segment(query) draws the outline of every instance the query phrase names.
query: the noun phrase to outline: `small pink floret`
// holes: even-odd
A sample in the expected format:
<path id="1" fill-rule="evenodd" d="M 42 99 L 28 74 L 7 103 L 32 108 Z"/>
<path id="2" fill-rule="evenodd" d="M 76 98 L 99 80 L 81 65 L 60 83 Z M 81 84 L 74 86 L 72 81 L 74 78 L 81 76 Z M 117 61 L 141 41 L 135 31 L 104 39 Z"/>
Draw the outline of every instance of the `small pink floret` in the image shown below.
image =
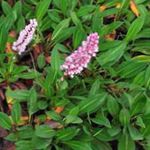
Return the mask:
<path id="1" fill-rule="evenodd" d="M 65 71 L 64 74 L 66 76 L 74 77 L 74 75 L 79 74 L 83 71 L 84 68 L 87 68 L 88 63 L 91 61 L 92 57 L 95 57 L 97 52 L 98 52 L 99 37 L 98 33 L 91 33 L 87 38 L 85 41 L 83 41 L 81 46 L 70 55 L 66 58 L 64 63 L 61 67 L 61 69 Z"/>
<path id="2" fill-rule="evenodd" d="M 18 52 L 19 56 L 20 55 L 25 51 L 26 47 L 31 41 L 35 32 L 37 25 L 38 25 L 36 19 L 30 19 L 30 23 L 21 31 L 20 32 L 19 36 L 17 40 L 17 41 L 14 42 L 12 48 L 13 50 Z"/>

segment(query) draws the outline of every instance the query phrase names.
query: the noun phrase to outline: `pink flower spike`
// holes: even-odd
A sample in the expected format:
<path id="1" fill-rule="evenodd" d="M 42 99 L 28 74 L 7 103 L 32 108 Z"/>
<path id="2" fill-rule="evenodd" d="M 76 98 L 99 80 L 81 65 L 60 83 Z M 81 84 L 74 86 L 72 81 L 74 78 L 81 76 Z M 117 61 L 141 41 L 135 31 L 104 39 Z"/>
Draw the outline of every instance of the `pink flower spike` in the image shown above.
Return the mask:
<path id="1" fill-rule="evenodd" d="M 62 68 L 60 69 L 65 71 L 64 74 L 66 76 L 74 77 L 74 75 L 79 74 L 83 71 L 83 69 L 87 67 L 89 62 L 91 61 L 92 57 L 95 57 L 97 52 L 98 52 L 99 37 L 98 33 L 92 33 L 87 37 L 86 41 L 83 41 L 81 46 L 76 50 L 69 56 L 66 59 L 64 63 L 61 67 Z"/>
<path id="2" fill-rule="evenodd" d="M 19 36 L 17 40 L 17 41 L 14 42 L 12 48 L 13 50 L 18 52 L 19 56 L 20 55 L 25 51 L 26 47 L 31 41 L 35 32 L 37 25 L 38 25 L 36 19 L 30 19 L 30 23 L 27 25 L 26 26 L 21 32 L 20 30 Z"/>

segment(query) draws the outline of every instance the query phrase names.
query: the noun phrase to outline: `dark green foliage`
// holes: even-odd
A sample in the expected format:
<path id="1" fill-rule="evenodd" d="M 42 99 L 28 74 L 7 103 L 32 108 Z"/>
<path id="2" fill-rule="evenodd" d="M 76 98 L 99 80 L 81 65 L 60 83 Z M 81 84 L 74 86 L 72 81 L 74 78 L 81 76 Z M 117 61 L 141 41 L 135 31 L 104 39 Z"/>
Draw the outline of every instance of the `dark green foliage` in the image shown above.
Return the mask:
<path id="1" fill-rule="evenodd" d="M 16 150 L 116 150 L 150 150 L 150 12 L 150 0 L 134 0 L 135 6 L 139 14 L 137 16 L 134 9 L 132 9 L 130 0 L 25 0 L 23 1 L 15 0 L 11 6 L 9 1 L 2 0 L 0 8 L 0 112 L 0 126 L 10 133 L 4 138 L 16 144 Z M 90 32 L 96 32 L 100 35 L 99 50 L 96 57 L 89 63 L 88 68 L 74 78 L 64 77 L 60 67 L 64 61 L 65 57 L 78 48 L 86 37 Z M 34 38 L 27 48 L 26 53 L 20 56 L 8 49 L 8 44 L 12 44 L 17 38 L 19 33 L 31 18 L 36 18 L 38 22 L 38 27 Z M 10 36 L 12 31 L 16 32 L 17 36 Z"/>

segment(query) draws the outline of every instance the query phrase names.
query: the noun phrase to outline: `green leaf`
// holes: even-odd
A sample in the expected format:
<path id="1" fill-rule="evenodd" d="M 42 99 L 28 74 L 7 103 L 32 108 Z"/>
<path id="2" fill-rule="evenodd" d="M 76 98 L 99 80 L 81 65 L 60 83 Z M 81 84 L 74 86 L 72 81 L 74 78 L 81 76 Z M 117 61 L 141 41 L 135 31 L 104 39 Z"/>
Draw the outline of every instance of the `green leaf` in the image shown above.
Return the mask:
<path id="1" fill-rule="evenodd" d="M 54 111 L 47 111 L 46 113 L 48 117 L 50 117 L 52 119 L 57 121 L 61 119 L 60 115 Z"/>
<path id="2" fill-rule="evenodd" d="M 21 114 L 21 107 L 20 103 L 16 102 L 15 104 L 14 102 L 12 109 L 11 114 L 12 120 L 13 118 L 14 123 L 18 124 L 20 122 Z"/>
<path id="3" fill-rule="evenodd" d="M 67 0 L 62 0 L 64 1 L 60 1 L 60 6 L 63 13 L 65 15 L 66 15 L 68 11 L 67 7 L 68 9 L 69 1 Z"/>
<path id="4" fill-rule="evenodd" d="M 5 139 L 12 142 L 16 142 L 18 139 L 17 135 L 15 133 L 11 133 L 5 137 Z"/>
<path id="5" fill-rule="evenodd" d="M 37 63 L 39 68 L 42 69 L 45 65 L 46 64 L 45 61 L 45 57 L 43 53 L 39 55 L 37 59 Z"/>
<path id="6" fill-rule="evenodd" d="M 107 126 L 105 127 L 111 128 L 111 126 L 110 121 L 107 119 L 108 118 L 103 115 L 105 114 L 100 114 L 99 116 L 99 114 L 95 117 L 97 118 L 93 118 L 92 121 L 97 124 L 100 125 Z"/>
<path id="7" fill-rule="evenodd" d="M 65 141 L 65 144 L 69 147 L 74 150 L 92 150 L 92 149 L 89 143 L 85 142 L 87 143 L 80 141 L 69 141 L 66 143 Z"/>
<path id="8" fill-rule="evenodd" d="M 136 125 L 137 125 L 142 128 L 145 128 L 145 125 L 142 118 L 139 116 L 138 116 L 136 121 Z"/>
<path id="9" fill-rule="evenodd" d="M 133 116 L 142 112 L 143 112 L 146 105 L 146 97 L 144 96 L 140 96 L 139 99 L 138 99 L 132 104 L 130 112 L 130 115 Z"/>
<path id="10" fill-rule="evenodd" d="M 94 96 L 88 98 L 84 100 L 83 100 L 79 103 L 80 113 L 90 113 L 97 110 L 97 108 L 98 108 L 102 105 L 106 98 L 106 93 L 100 93 L 102 94 L 98 94 Z"/>
<path id="11" fill-rule="evenodd" d="M 119 139 L 118 150 L 135 150 L 135 144 L 133 140 L 129 137 L 130 136 L 126 134 L 124 135 L 125 134 L 121 135 L 121 138 Z"/>
<path id="12" fill-rule="evenodd" d="M 130 78 L 135 76 L 143 70 L 145 69 L 146 65 L 146 63 L 136 62 L 138 61 L 129 60 L 131 61 L 126 61 L 122 63 L 119 67 L 120 68 L 117 68 L 118 75 L 120 75 L 122 77 L 126 78 Z"/>
<path id="13" fill-rule="evenodd" d="M 72 115 L 78 115 L 79 111 L 79 107 L 77 105 L 75 108 L 74 106 L 71 110 L 70 108 L 69 114 Z"/>
<path id="14" fill-rule="evenodd" d="M 61 83 L 60 87 L 60 91 L 61 89 L 62 91 L 67 89 L 68 87 L 68 83 L 65 79 L 64 81 L 61 81 L 60 85 Z"/>
<path id="15" fill-rule="evenodd" d="M 28 109 L 29 112 L 30 117 L 33 113 L 34 114 L 37 110 L 37 94 L 34 88 L 33 87 L 30 91 L 29 100 L 28 106 L 29 110 Z"/>
<path id="16" fill-rule="evenodd" d="M 136 84 L 141 86 L 145 85 L 144 81 L 145 71 L 146 70 L 143 71 L 136 75 L 133 81 L 133 84 Z"/>
<path id="17" fill-rule="evenodd" d="M 128 127 L 131 138 L 136 141 L 137 140 L 143 140 L 143 136 L 142 135 L 136 128 L 131 126 L 130 124 Z"/>
<path id="18" fill-rule="evenodd" d="M 45 101 L 41 100 L 37 102 L 39 103 L 37 104 L 39 109 L 43 110 L 47 108 L 48 106 L 48 105 L 47 101 Z"/>
<path id="19" fill-rule="evenodd" d="M 66 28 L 61 31 L 60 32 L 58 37 L 54 39 L 54 44 L 58 44 L 65 41 L 65 40 L 69 39 L 74 31 L 74 28 L 76 27 L 70 27 Z M 60 50 L 61 50 L 61 49 L 60 48 Z"/>
<path id="20" fill-rule="evenodd" d="M 78 134 L 79 130 L 80 129 L 72 128 L 64 128 L 66 129 L 59 130 L 56 135 L 56 138 L 61 141 L 67 141 L 71 140 Z"/>
<path id="21" fill-rule="evenodd" d="M 51 143 L 51 139 L 46 139 L 40 138 L 36 136 L 33 136 L 32 139 L 32 143 L 35 149 L 38 150 L 38 149 L 41 150 L 42 148 L 42 150 L 47 148 Z"/>
<path id="22" fill-rule="evenodd" d="M 41 126 L 36 126 L 36 128 L 35 132 L 36 136 L 43 138 L 51 138 L 55 135 L 55 131 L 47 125 L 39 125 Z"/>
<path id="23" fill-rule="evenodd" d="M 150 134 L 150 129 L 149 122 L 145 124 L 145 128 L 142 129 L 141 132 L 144 137 L 148 137 Z"/>
<path id="24" fill-rule="evenodd" d="M 6 31 L 10 30 L 12 26 L 13 26 L 16 19 L 17 19 L 16 12 L 15 11 L 11 11 L 13 12 L 9 14 L 6 18 L 4 22 L 4 25 L 6 29 L 5 33 L 6 35 Z"/>
<path id="25" fill-rule="evenodd" d="M 34 129 L 30 126 L 23 126 L 18 128 L 17 129 L 17 133 L 16 131 L 17 138 L 22 139 L 22 140 L 32 138 L 34 133 Z"/>
<path id="26" fill-rule="evenodd" d="M 112 141 L 114 139 L 108 132 L 106 128 L 99 129 L 99 127 L 96 131 L 95 135 L 94 133 L 94 138 L 95 136 L 98 140 L 103 141 Z"/>
<path id="27" fill-rule="evenodd" d="M 104 52 L 109 50 L 110 49 L 118 47 L 122 42 L 122 41 L 117 40 L 115 41 L 108 41 L 104 42 L 104 43 L 100 41 L 100 46 L 101 44 L 100 49 L 103 53 L 104 50 Z"/>
<path id="28" fill-rule="evenodd" d="M 123 41 L 121 44 L 114 48 L 110 49 L 107 51 L 101 54 L 97 59 L 97 60 L 99 63 L 99 64 L 103 66 L 103 65 L 110 64 L 110 63 L 113 64 L 121 58 L 121 57 L 124 53 L 126 48 L 126 45 Z"/>
<path id="29" fill-rule="evenodd" d="M 97 81 L 96 79 L 94 83 L 93 83 L 89 92 L 89 96 L 95 95 L 95 94 L 99 93 L 100 84 L 100 80 L 98 78 Z"/>
<path id="30" fill-rule="evenodd" d="M 22 101 L 27 101 L 29 96 L 29 91 L 27 90 L 13 90 L 9 89 L 6 91 L 6 95 L 11 98 L 14 99 L 16 99 Z"/>
<path id="31" fill-rule="evenodd" d="M 45 114 L 40 114 L 42 115 L 38 115 L 37 118 L 39 121 L 40 122 L 44 122 L 48 119 L 47 118 Z"/>
<path id="32" fill-rule="evenodd" d="M 52 69 L 56 71 L 57 73 L 60 69 L 60 63 L 61 65 L 60 57 L 57 47 L 57 45 L 53 48 L 51 56 L 51 65 Z"/>
<path id="33" fill-rule="evenodd" d="M 42 20 L 41 21 L 40 25 L 39 23 L 39 28 L 41 32 L 43 32 L 49 29 L 50 27 L 51 29 L 52 20 L 47 16 Z"/>
<path id="34" fill-rule="evenodd" d="M 115 125 L 116 126 L 113 126 L 106 131 L 110 134 L 108 135 L 115 136 L 120 133 L 121 130 L 119 126 Z"/>
<path id="35" fill-rule="evenodd" d="M 81 31 L 81 29 L 77 27 L 74 32 L 73 35 L 73 45 L 75 50 L 80 44 L 81 46 L 81 43 L 84 39 L 86 36 L 85 31 L 84 33 L 82 29 Z"/>
<path id="36" fill-rule="evenodd" d="M 136 60 L 140 62 L 146 62 L 144 63 L 148 62 L 149 64 L 150 60 L 150 56 L 144 55 L 140 55 L 133 57 L 133 60 Z"/>
<path id="37" fill-rule="evenodd" d="M 128 7 L 130 2 L 130 0 L 122 0 L 121 10 L 122 9 L 124 9 Z"/>
<path id="38" fill-rule="evenodd" d="M 139 34 L 138 32 L 138 36 L 137 34 L 136 39 L 145 38 L 150 38 L 150 29 L 148 28 L 144 28 L 142 31 L 141 30 Z"/>
<path id="39" fill-rule="evenodd" d="M 8 30 L 4 24 L 0 29 L 0 51 L 2 52 L 5 48 L 8 37 Z"/>
<path id="40" fill-rule="evenodd" d="M 16 147 L 17 150 L 33 150 L 34 148 L 32 143 L 31 140 L 20 140 L 15 143 Z"/>
<path id="41" fill-rule="evenodd" d="M 13 9 L 16 13 L 19 18 L 22 13 L 22 3 L 23 2 L 19 1 L 17 2 L 16 2 L 14 7 L 13 8 Z"/>
<path id="42" fill-rule="evenodd" d="M 56 78 L 56 76 L 57 72 L 53 69 L 51 68 L 53 67 L 49 67 L 48 70 L 47 75 L 45 80 L 41 80 L 40 83 L 41 81 L 40 85 L 45 89 L 45 93 L 49 95 L 51 95 L 53 91 L 52 86 Z"/>
<path id="43" fill-rule="evenodd" d="M 11 121 L 7 114 L 6 114 L 2 112 L 0 112 L 0 126 L 4 128 L 5 129 L 6 129 L 10 130 L 11 128 Z"/>
<path id="44" fill-rule="evenodd" d="M 79 124 L 83 122 L 82 119 L 75 115 L 72 115 L 70 114 L 66 116 L 65 120 L 66 124 L 71 124 L 69 123 L 75 124 Z"/>
<path id="45" fill-rule="evenodd" d="M 92 150 L 112 150 L 112 149 L 109 143 L 100 141 L 98 140 L 94 140 L 96 141 L 92 142 Z"/>
<path id="46" fill-rule="evenodd" d="M 110 95 L 109 94 L 107 101 L 107 107 L 108 111 L 111 115 L 115 117 L 119 112 L 119 105 L 116 99 Z"/>
<path id="47" fill-rule="evenodd" d="M 95 7 L 96 9 L 95 5 L 84 5 L 86 6 L 81 6 L 77 12 L 77 16 L 82 17 L 83 17 L 90 14 L 93 10 L 94 12 Z"/>
<path id="48" fill-rule="evenodd" d="M 9 3 L 3 0 L 1 3 L 2 3 L 2 9 L 5 14 L 6 15 L 7 15 L 12 12 L 12 10 L 11 6 L 8 4 Z"/>
<path id="49" fill-rule="evenodd" d="M 125 41 L 128 42 L 132 40 L 135 40 L 133 39 L 137 37 L 136 36 L 141 30 L 143 26 L 145 21 L 145 17 L 141 16 L 139 17 L 135 20 L 134 21 L 131 25 L 128 31 L 126 36 Z"/>
<path id="50" fill-rule="evenodd" d="M 99 32 L 101 29 L 103 25 L 103 18 L 101 17 L 101 13 L 99 13 L 99 9 L 97 9 L 97 10 L 94 16 L 93 15 L 92 24 L 92 30 L 95 31 Z"/>
<path id="51" fill-rule="evenodd" d="M 144 79 L 145 81 L 144 82 L 146 87 L 149 87 L 150 83 L 150 67 L 149 65 L 145 71 Z"/>
<path id="52" fill-rule="evenodd" d="M 59 23 L 56 27 L 52 35 L 52 42 L 54 39 L 55 41 L 57 37 L 58 38 L 60 35 L 61 31 L 62 31 L 69 26 L 70 19 L 65 19 Z"/>
<path id="53" fill-rule="evenodd" d="M 22 16 L 20 16 L 17 22 L 17 30 L 18 32 L 22 30 L 24 28 L 25 24 L 25 18 Z"/>
<path id="54" fill-rule="evenodd" d="M 31 70 L 31 71 L 20 74 L 16 75 L 17 78 L 26 79 L 34 79 L 38 77 L 39 77 L 40 74 L 34 70 Z"/>
<path id="55" fill-rule="evenodd" d="M 43 0 L 38 3 L 40 4 L 37 4 L 36 11 L 36 16 L 38 21 L 40 21 L 44 16 L 47 12 L 50 4 L 52 0 Z"/>
<path id="56" fill-rule="evenodd" d="M 124 23 L 120 21 L 116 21 L 108 25 L 103 26 L 101 30 L 100 35 L 103 36 L 109 34 L 110 34 L 118 28 Z"/>
<path id="57" fill-rule="evenodd" d="M 55 9 L 51 9 L 49 10 L 48 11 L 48 19 L 50 19 L 52 24 L 52 22 L 54 22 L 58 24 L 62 19 L 61 18 L 59 15 L 59 11 Z"/>
<path id="58" fill-rule="evenodd" d="M 59 54 L 57 45 L 56 44 L 52 51 L 51 58 L 51 68 L 53 71 L 53 77 L 51 78 L 51 82 L 49 83 L 53 83 L 55 80 L 57 76 L 58 75 L 59 75 L 61 71 L 60 68 L 61 63 L 60 56 Z"/>
<path id="59" fill-rule="evenodd" d="M 76 26 L 82 30 L 83 30 L 82 24 L 78 17 L 77 18 L 76 12 L 72 12 L 71 14 L 71 18 L 73 22 Z"/>
<path id="60" fill-rule="evenodd" d="M 124 108 L 120 111 L 119 118 L 119 119 L 121 123 L 123 126 L 127 126 L 129 124 L 130 120 L 130 116 L 129 111 L 125 108 Z"/>

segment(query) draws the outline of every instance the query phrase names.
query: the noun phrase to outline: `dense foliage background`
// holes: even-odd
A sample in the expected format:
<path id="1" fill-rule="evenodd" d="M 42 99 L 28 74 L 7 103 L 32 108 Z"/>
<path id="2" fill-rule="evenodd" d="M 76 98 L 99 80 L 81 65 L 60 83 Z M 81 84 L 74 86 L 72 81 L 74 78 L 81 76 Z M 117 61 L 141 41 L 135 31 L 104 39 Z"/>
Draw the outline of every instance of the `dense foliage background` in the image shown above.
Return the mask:
<path id="1" fill-rule="evenodd" d="M 40 0 L 9 0 L 7 1 L 1 0 L 0 13 L 0 114 L 0 149 L 5 150 L 94 150 L 150 150 L 150 0 Z M 78 47 L 88 34 L 96 31 L 100 36 L 99 52 L 82 74 L 73 78 L 66 77 L 62 79 L 64 73 L 60 70 L 60 66 L 64 61 L 66 56 L 72 52 Z M 11 45 L 17 38 L 19 33 L 25 26 L 31 18 L 36 18 L 38 22 L 38 27 L 34 38 L 25 53 L 19 56 L 12 50 Z"/>

